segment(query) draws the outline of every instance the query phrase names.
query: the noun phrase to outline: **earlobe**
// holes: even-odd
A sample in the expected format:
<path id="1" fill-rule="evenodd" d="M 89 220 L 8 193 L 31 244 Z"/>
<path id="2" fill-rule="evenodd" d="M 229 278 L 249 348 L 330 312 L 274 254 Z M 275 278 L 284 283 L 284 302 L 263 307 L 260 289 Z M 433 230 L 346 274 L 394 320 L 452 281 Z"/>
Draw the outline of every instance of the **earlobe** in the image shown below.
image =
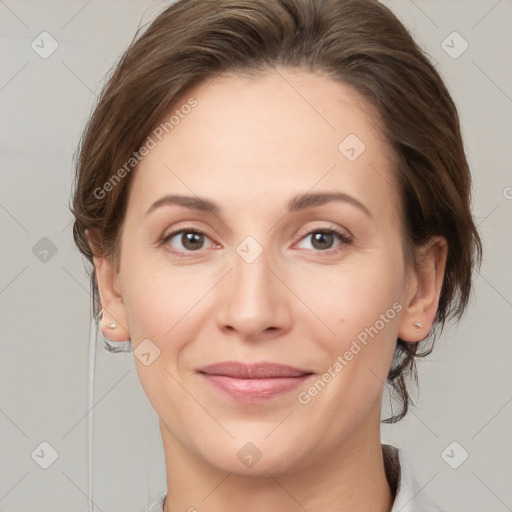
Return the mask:
<path id="1" fill-rule="evenodd" d="M 398 335 L 402 340 L 410 342 L 418 342 L 426 338 L 432 328 L 437 311 L 445 271 L 448 247 L 445 237 L 434 237 L 419 250 L 417 269 L 411 273 L 413 277 L 409 281 L 409 287 L 404 300 L 406 306 L 400 322 Z"/>
<path id="2" fill-rule="evenodd" d="M 118 289 L 117 283 L 118 279 L 118 272 L 114 266 L 113 262 L 105 257 L 93 257 L 99 294 L 100 296 L 102 310 L 101 321 L 101 329 L 105 338 L 111 341 L 119 342 L 130 340 L 130 335 L 126 318 L 125 308 L 123 298 Z"/>

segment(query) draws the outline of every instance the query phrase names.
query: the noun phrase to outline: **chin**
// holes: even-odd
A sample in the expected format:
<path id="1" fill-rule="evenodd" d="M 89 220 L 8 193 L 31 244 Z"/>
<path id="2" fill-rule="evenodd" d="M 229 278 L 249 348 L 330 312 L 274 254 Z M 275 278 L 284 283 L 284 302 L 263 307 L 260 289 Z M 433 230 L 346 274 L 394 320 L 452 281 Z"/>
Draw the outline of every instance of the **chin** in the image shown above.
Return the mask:
<path id="1" fill-rule="evenodd" d="M 300 446 L 304 450 L 303 440 L 292 438 L 287 431 L 288 436 L 277 436 L 273 439 L 265 438 L 268 434 L 268 428 L 260 437 L 248 435 L 237 436 L 233 439 L 226 439 L 225 443 L 207 441 L 208 447 L 200 447 L 199 454 L 210 465 L 224 472 L 246 477 L 267 478 L 295 470 L 301 463 L 300 457 L 296 447 Z"/>

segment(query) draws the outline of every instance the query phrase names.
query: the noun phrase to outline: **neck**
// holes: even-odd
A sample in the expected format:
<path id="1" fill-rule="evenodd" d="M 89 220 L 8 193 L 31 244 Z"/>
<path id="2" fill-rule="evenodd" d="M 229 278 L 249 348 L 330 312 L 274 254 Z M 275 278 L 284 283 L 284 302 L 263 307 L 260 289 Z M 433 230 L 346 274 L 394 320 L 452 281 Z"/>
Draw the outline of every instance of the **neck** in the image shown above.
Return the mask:
<path id="1" fill-rule="evenodd" d="M 234 472 L 225 472 L 207 463 L 183 446 L 161 422 L 161 427 L 167 470 L 167 496 L 164 512 L 191 511 L 233 512 L 240 510 L 241 503 L 245 512 L 295 510 L 306 510 L 310 512 L 355 512 L 371 510 L 377 512 L 390 512 L 395 497 L 386 478 L 380 438 L 380 426 L 377 421 L 377 428 L 359 428 L 357 432 L 338 446 L 329 448 L 329 453 L 319 453 L 316 459 L 293 471 L 274 475 L 267 471 L 257 476 L 240 475 Z"/>

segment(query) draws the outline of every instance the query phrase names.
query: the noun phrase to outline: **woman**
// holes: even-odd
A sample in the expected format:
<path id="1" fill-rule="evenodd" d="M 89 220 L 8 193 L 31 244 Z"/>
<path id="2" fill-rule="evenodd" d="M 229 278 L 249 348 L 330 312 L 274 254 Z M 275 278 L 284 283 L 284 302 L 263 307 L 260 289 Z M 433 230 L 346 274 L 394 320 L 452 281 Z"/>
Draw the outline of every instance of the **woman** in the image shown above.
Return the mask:
<path id="1" fill-rule="evenodd" d="M 400 22 L 387 8 L 372 0 L 181 0 L 170 6 L 129 47 L 105 87 L 81 142 L 73 207 L 75 243 L 93 264 L 92 282 L 103 333 L 112 348 L 130 341 L 141 385 L 159 417 L 167 470 L 167 491 L 151 506 L 150 511 L 204 510 L 421 511 L 442 510 L 422 494 L 401 452 L 380 440 L 381 399 L 386 380 L 401 400 L 401 409 L 385 422 L 400 421 L 408 409 L 407 377 L 415 372 L 415 358 L 429 353 L 436 329 L 451 317 L 460 318 L 468 301 L 473 266 L 480 261 L 481 247 L 470 209 L 470 177 L 456 108 L 439 75 Z"/>

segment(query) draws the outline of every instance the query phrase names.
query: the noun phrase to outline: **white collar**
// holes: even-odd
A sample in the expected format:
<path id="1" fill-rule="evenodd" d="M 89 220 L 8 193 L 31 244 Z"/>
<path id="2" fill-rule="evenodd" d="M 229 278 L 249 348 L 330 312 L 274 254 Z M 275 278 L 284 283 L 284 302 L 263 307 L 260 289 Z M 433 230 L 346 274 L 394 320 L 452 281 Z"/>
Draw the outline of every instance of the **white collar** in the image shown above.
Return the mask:
<path id="1" fill-rule="evenodd" d="M 391 512 L 446 512 L 431 501 L 429 497 L 423 493 L 403 452 L 394 446 L 387 444 L 382 444 L 386 473 L 389 482 L 393 482 L 396 487 L 396 493 L 395 498 Z"/>

